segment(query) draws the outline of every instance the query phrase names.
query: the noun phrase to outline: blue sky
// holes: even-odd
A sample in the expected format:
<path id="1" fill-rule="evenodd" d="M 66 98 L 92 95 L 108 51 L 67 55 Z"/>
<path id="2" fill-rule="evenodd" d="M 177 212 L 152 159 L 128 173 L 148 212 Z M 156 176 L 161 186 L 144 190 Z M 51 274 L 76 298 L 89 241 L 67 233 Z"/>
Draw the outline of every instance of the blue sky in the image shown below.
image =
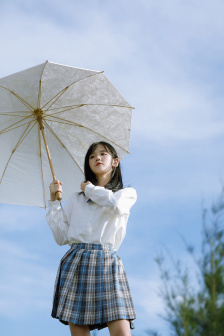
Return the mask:
<path id="1" fill-rule="evenodd" d="M 143 336 L 146 328 L 156 329 L 164 336 L 169 335 L 169 328 L 157 315 L 163 312 L 163 304 L 157 294 L 160 285 L 159 274 L 154 259 L 164 245 L 185 264 L 190 262 L 180 236 L 184 237 L 200 251 L 201 218 L 203 206 L 209 206 L 220 193 L 224 178 L 224 158 L 223 153 L 224 131 L 223 97 L 224 65 L 224 3 L 220 0 L 209 1 L 189 0 L 152 1 L 148 0 L 80 1 L 75 0 L 55 1 L 8 1 L 1 4 L 0 21 L 1 61 L 0 78 L 47 61 L 96 70 L 103 70 L 108 78 L 134 108 L 130 146 L 131 155 L 126 156 L 122 163 L 125 183 L 136 188 L 138 193 L 138 201 L 133 208 L 128 225 L 127 236 L 118 254 L 122 257 L 128 276 L 137 312 L 135 336 Z M 51 336 L 69 335 L 69 329 L 50 317 L 54 280 L 60 258 L 68 248 L 57 246 L 45 221 L 45 209 L 0 204 L 0 313 L 1 335 L 6 336 L 23 336 L 34 335 Z M 107 332 L 103 331 L 98 334 L 106 336 Z"/>

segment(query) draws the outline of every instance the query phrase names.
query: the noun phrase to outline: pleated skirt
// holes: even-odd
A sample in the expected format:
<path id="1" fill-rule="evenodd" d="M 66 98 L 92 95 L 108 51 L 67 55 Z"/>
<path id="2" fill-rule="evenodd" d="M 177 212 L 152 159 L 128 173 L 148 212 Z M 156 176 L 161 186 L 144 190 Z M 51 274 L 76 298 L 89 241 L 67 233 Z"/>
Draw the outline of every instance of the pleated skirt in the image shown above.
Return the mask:
<path id="1" fill-rule="evenodd" d="M 125 319 L 129 320 L 131 329 L 134 328 L 133 320 L 137 317 L 135 311 L 126 274 L 121 260 L 114 250 L 110 246 L 106 245 L 85 243 L 74 243 L 61 260 L 58 271 L 55 284 L 52 317 L 56 318 L 64 324 L 72 323 L 79 325 L 88 325 L 90 330 L 97 329 L 101 329 L 107 326 L 107 322 L 121 319 Z"/>

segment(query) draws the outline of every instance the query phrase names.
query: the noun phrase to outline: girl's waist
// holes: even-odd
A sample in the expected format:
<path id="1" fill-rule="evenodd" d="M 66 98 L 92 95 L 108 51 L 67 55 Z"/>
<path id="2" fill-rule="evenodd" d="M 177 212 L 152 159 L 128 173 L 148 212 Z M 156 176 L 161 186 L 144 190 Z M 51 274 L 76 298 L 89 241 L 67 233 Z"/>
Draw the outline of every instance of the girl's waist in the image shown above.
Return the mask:
<path id="1" fill-rule="evenodd" d="M 103 244 L 89 243 L 73 243 L 71 246 L 72 249 L 77 249 L 94 250 L 101 250 L 110 251 L 114 252 L 114 250 L 112 246 Z"/>

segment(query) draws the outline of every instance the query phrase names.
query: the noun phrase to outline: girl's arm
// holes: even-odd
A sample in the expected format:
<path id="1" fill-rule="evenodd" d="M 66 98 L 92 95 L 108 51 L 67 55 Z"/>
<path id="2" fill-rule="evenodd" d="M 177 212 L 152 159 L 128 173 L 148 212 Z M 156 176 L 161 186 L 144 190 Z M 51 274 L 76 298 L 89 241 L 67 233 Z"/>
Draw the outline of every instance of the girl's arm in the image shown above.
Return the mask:
<path id="1" fill-rule="evenodd" d="M 136 202 L 137 196 L 135 189 L 131 188 L 128 188 L 122 189 L 114 193 L 110 190 L 106 189 L 103 187 L 95 186 L 91 183 L 90 183 L 85 186 L 85 195 L 91 199 L 94 202 L 100 205 L 107 207 L 111 212 L 115 212 L 120 215 L 124 214 L 128 214 L 130 213 L 130 209 L 134 204 Z"/>
<path id="2" fill-rule="evenodd" d="M 52 200 L 52 195 L 51 197 L 51 201 L 48 201 L 48 206 L 49 210 L 45 218 L 52 231 L 54 238 L 58 245 L 64 245 L 68 243 L 68 232 L 72 209 L 73 198 L 72 195 L 66 203 L 63 209 L 62 208 L 61 203 L 57 200 Z M 54 187 L 50 187 L 51 192 L 53 188 Z"/>

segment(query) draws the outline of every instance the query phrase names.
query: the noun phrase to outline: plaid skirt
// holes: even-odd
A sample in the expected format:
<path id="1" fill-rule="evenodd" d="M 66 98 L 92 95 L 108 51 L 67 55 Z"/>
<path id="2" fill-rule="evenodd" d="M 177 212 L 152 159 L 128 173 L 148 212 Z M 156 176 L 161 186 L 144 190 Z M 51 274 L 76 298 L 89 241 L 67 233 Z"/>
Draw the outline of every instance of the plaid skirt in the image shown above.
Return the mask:
<path id="1" fill-rule="evenodd" d="M 106 245 L 85 243 L 74 243 L 61 260 L 58 271 L 55 284 L 52 317 L 59 319 L 64 324 L 72 323 L 79 325 L 89 325 L 90 330 L 97 329 L 101 329 L 107 326 L 107 322 L 121 319 L 125 319 L 129 320 L 131 329 L 135 327 L 132 321 L 136 316 L 128 283 L 125 271 L 121 260 L 110 246 Z"/>

